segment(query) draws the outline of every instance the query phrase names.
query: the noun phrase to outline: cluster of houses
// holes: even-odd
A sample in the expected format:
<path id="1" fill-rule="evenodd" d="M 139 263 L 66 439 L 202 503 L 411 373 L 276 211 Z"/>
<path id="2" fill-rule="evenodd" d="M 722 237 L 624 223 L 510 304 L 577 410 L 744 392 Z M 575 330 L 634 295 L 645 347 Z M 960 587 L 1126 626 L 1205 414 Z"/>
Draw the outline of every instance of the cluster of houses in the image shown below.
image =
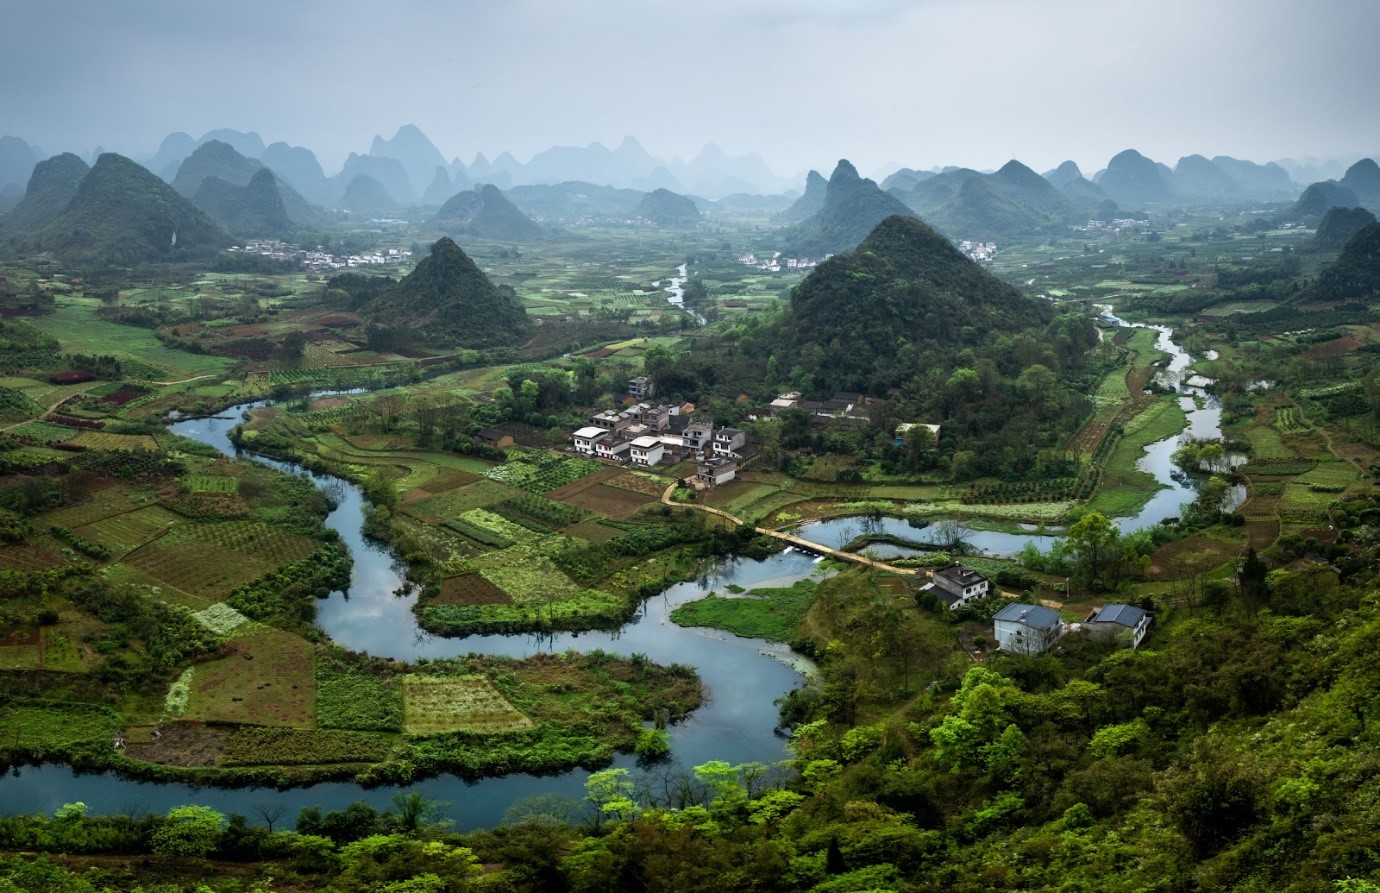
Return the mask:
<path id="1" fill-rule="evenodd" d="M 767 412 L 772 419 L 789 409 L 800 409 L 810 414 L 812 421 L 822 424 L 838 423 L 863 425 L 870 421 L 870 411 L 868 407 L 872 400 L 859 393 L 839 391 L 828 400 L 822 401 L 803 400 L 801 392 L 789 392 L 780 394 L 767 406 Z"/>
<path id="2" fill-rule="evenodd" d="M 997 252 L 997 243 L 990 241 L 983 242 L 979 241 L 963 240 L 957 243 L 957 249 L 972 261 L 981 262 L 992 260 Z"/>
<path id="3" fill-rule="evenodd" d="M 1058 612 L 1040 605 L 1013 603 L 1003 608 L 993 617 L 994 637 L 1000 650 L 1007 653 L 1033 655 L 1051 651 L 1067 633 L 1080 633 L 1094 640 L 1122 643 L 1134 649 L 1145 639 L 1153 617 L 1141 608 L 1123 604 L 1111 604 L 1094 609 L 1081 623 L 1068 624 Z M 932 578 L 922 589 L 936 596 L 951 610 L 956 610 L 988 596 L 991 590 L 990 582 L 977 571 L 955 562 L 933 571 Z"/>
<path id="4" fill-rule="evenodd" d="M 792 271 L 807 272 L 815 268 L 821 262 L 808 258 L 783 258 L 780 252 L 774 252 L 770 258 L 760 258 L 751 253 L 738 256 L 736 261 L 742 265 L 769 272 L 779 272 L 784 269 Z M 832 255 L 826 255 L 822 260 L 826 260 Z"/>
<path id="5" fill-rule="evenodd" d="M 272 259 L 298 262 L 306 269 L 313 272 L 324 272 L 363 266 L 400 266 L 411 262 L 412 253 L 409 249 L 392 248 L 369 254 L 359 255 L 334 255 L 319 249 L 307 249 L 287 243 L 265 240 L 252 240 L 241 246 L 236 246 L 226 249 L 232 253 L 249 254 L 267 257 Z"/>
<path id="6" fill-rule="evenodd" d="M 711 420 L 693 415 L 693 404 L 678 406 L 641 402 L 620 412 L 602 411 L 589 416 L 587 425 L 574 432 L 572 442 L 575 453 L 640 468 L 651 468 L 664 463 L 693 459 L 697 461 L 696 479 L 709 487 L 734 480 L 742 462 L 747 458 L 747 434 L 740 429 L 729 427 L 716 428 Z"/>

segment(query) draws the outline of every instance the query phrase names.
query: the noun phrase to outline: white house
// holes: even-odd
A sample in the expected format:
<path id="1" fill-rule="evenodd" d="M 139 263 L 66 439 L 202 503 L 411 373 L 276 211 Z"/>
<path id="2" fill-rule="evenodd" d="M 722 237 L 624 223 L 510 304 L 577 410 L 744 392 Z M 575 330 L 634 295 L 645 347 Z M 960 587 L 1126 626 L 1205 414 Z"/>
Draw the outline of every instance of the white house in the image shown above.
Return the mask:
<path id="1" fill-rule="evenodd" d="M 697 480 L 710 486 L 715 486 L 729 482 L 736 478 L 738 467 L 734 461 L 715 458 L 698 464 L 696 476 Z"/>
<path id="2" fill-rule="evenodd" d="M 573 441 L 576 452 L 582 455 L 591 456 L 596 455 L 596 445 L 598 441 L 612 436 L 607 429 L 594 426 L 588 426 L 573 432 Z"/>
<path id="3" fill-rule="evenodd" d="M 994 618 L 994 636 L 1001 651 L 1016 654 L 1040 654 L 1053 648 L 1062 637 L 1064 629 L 1062 617 L 1058 613 L 1042 606 L 1019 603 L 1013 603 L 1002 609 Z"/>
<path id="4" fill-rule="evenodd" d="M 737 451 L 742 449 L 746 442 L 746 436 L 744 432 L 736 428 L 724 427 L 715 432 L 713 438 L 713 450 L 715 457 L 724 458 L 732 457 Z"/>
<path id="5" fill-rule="evenodd" d="M 1093 611 L 1081 625 L 1090 638 L 1120 642 L 1124 642 L 1134 649 L 1142 642 L 1152 621 L 1152 615 L 1139 608 L 1122 604 L 1110 604 Z"/>
<path id="6" fill-rule="evenodd" d="M 976 571 L 955 562 L 933 571 L 933 593 L 947 603 L 950 610 L 957 610 L 975 600 L 985 598 L 990 590 L 990 583 L 985 577 Z"/>
<path id="7" fill-rule="evenodd" d="M 631 443 L 630 458 L 633 465 L 641 467 L 653 467 L 660 462 L 664 454 L 664 446 L 659 438 L 651 435 L 635 438 Z"/>
<path id="8" fill-rule="evenodd" d="M 713 425 L 712 420 L 700 419 L 692 419 L 682 433 L 683 445 L 684 449 L 697 453 L 707 448 L 713 440 Z"/>
<path id="9" fill-rule="evenodd" d="M 599 458 L 613 461 L 628 462 L 631 445 L 631 441 L 625 438 L 616 436 L 611 436 L 595 441 L 595 455 Z"/>

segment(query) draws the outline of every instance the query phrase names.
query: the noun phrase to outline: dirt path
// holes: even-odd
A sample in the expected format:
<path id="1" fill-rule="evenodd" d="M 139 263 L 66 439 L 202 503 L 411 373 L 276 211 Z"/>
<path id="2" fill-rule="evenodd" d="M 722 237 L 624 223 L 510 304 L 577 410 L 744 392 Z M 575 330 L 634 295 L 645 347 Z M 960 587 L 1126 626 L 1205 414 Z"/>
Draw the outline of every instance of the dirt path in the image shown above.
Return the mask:
<path id="1" fill-rule="evenodd" d="M 762 527 L 754 526 L 755 531 L 759 534 L 777 539 L 799 549 L 903 576 L 929 576 L 929 572 L 911 568 L 900 568 L 856 553 L 839 550 L 786 533 Z M 714 507 L 698 504 L 678 503 L 670 498 L 677 485 L 673 484 L 668 486 L 661 496 L 661 503 L 670 506 L 683 506 L 693 508 L 719 516 L 737 525 L 747 523 L 728 512 Z"/>
<path id="2" fill-rule="evenodd" d="M 4 427 L 0 427 L 0 433 L 6 432 L 30 423 L 36 421 L 42 420 L 58 409 L 65 403 L 81 395 L 82 394 L 69 394 L 59 399 L 33 418 L 12 423 Z"/>

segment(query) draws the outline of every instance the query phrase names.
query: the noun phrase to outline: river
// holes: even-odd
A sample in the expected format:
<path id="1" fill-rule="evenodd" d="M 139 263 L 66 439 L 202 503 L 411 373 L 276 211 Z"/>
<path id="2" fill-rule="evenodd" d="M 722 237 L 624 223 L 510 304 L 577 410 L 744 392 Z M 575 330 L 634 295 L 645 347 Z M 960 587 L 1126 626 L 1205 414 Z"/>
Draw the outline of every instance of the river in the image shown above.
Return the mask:
<path id="1" fill-rule="evenodd" d="M 328 490 L 337 504 L 326 520 L 348 546 L 354 560 L 350 588 L 318 602 L 317 623 L 335 642 L 353 650 L 405 660 L 483 653 L 522 657 L 544 652 L 602 649 L 625 655 L 640 653 L 657 662 L 694 665 L 707 689 L 707 702 L 687 719 L 670 727 L 672 759 L 684 769 L 710 760 L 776 762 L 786 757 L 783 739 L 777 736 L 775 700 L 800 683 L 802 677 L 784 661 L 786 649 L 771 643 L 674 625 L 668 616 L 676 606 L 730 586 L 787 585 L 816 569 L 812 557 L 791 550 L 760 561 L 734 557 L 720 562 L 698 580 L 675 585 L 644 603 L 633 620 L 614 632 L 496 635 L 455 639 L 432 636 L 419 628 L 411 609 L 415 595 L 395 595 L 406 588 L 402 568 L 386 548 L 362 536 L 364 497 L 360 487 L 331 475 L 303 471 L 288 463 L 253 457 L 286 472 L 307 474 L 319 488 Z M 197 803 L 250 816 L 258 804 L 282 805 L 290 818 L 307 805 L 337 810 L 359 799 L 383 809 L 401 788 L 365 788 L 349 782 L 324 783 L 288 790 L 199 788 L 125 780 L 112 773 L 77 775 L 65 766 L 24 767 L 0 780 L 0 814 L 52 812 L 64 803 L 81 800 L 96 814 L 141 810 L 164 811 L 180 804 Z M 556 794 L 581 799 L 588 771 L 577 770 L 553 776 L 518 775 L 472 781 L 445 775 L 406 787 L 448 804 L 447 816 L 461 830 L 495 826 L 514 802 L 537 794 Z M 184 420 L 170 426 L 173 432 L 235 455 L 228 434 L 244 412 L 263 403 L 237 405 L 215 417 Z M 613 765 L 632 769 L 635 758 L 621 755 Z"/>
<path id="2" fill-rule="evenodd" d="M 1168 361 L 1155 378 L 1160 385 L 1174 388 L 1188 421 L 1180 433 L 1148 445 L 1136 467 L 1154 477 L 1161 487 L 1135 515 L 1111 519 L 1121 533 L 1129 533 L 1162 523 L 1165 519 L 1179 516 L 1184 506 L 1197 498 L 1198 480 L 1179 469 L 1172 461 L 1173 454 L 1188 440 L 1221 438 L 1221 408 L 1217 398 L 1204 390 L 1212 381 L 1197 376 L 1185 378 L 1184 374 L 1194 359 L 1172 340 L 1174 331 L 1168 327 L 1128 323 L 1112 315 L 1110 306 L 1103 306 L 1103 318 L 1120 326 L 1151 328 L 1157 332 L 1156 348 L 1168 355 Z M 934 542 L 939 535 L 947 536 L 955 531 L 935 527 L 917 528 L 904 519 L 849 517 L 815 522 L 801 526 L 796 532 L 805 539 L 838 549 L 861 533 L 884 533 L 921 543 Z M 957 522 L 957 531 L 970 547 L 994 557 L 1013 557 L 1029 543 L 1046 552 L 1059 534 L 1032 531 L 1022 533 L 977 529 Z M 877 544 L 868 551 L 882 560 L 919 554 L 919 550 L 891 544 Z M 1246 498 L 1245 488 L 1238 486 L 1231 494 L 1230 510 L 1236 508 Z M 1245 456 L 1228 456 L 1233 463 L 1244 460 Z"/>
<path id="3" fill-rule="evenodd" d="M 764 560 L 727 559 L 700 580 L 675 585 L 644 603 L 634 620 L 615 632 L 497 635 L 450 639 L 432 636 L 419 628 L 410 609 L 415 596 L 394 594 L 406 588 L 402 569 L 387 549 L 362 537 L 364 497 L 359 487 L 329 475 L 307 472 L 317 486 L 329 490 L 338 504 L 326 520 L 349 547 L 354 561 L 350 588 L 318 603 L 317 623 L 339 645 L 404 661 L 479 652 L 520 657 L 550 651 L 603 649 L 625 655 L 641 653 L 658 662 L 694 665 L 708 690 L 707 704 L 670 730 L 673 759 L 684 769 L 709 760 L 776 762 L 785 756 L 783 741 L 777 736 L 774 700 L 798 684 L 801 677 L 782 660 L 784 649 L 763 641 L 675 626 L 668 615 L 677 606 L 733 584 L 746 588 L 787 583 L 811 574 L 813 558 L 792 550 Z M 78 776 L 66 767 L 47 765 L 21 769 L 0 780 L 0 814 L 52 812 L 64 803 L 81 800 L 95 813 L 166 809 L 191 802 L 251 816 L 259 804 L 282 805 L 290 818 L 303 806 L 339 809 L 358 799 L 383 809 L 401 788 L 365 788 L 345 781 L 291 789 L 216 789 L 136 782 L 109 773 Z M 1178 381 L 1192 358 L 1172 341 L 1169 328 L 1157 327 L 1157 346 L 1171 356 L 1161 378 L 1178 389 L 1189 423 L 1182 433 L 1150 445 L 1138 465 L 1165 486 L 1136 515 L 1115 521 L 1127 533 L 1175 515 L 1196 496 L 1195 484 L 1169 461 L 1184 437 L 1220 437 L 1220 406 L 1198 386 Z M 448 775 L 407 786 L 448 805 L 447 816 L 461 830 L 497 825 L 510 805 L 528 796 L 553 794 L 580 799 L 588 772 L 577 770 L 553 776 L 516 775 L 470 782 Z M 885 532 L 920 541 L 928 534 L 900 519 L 839 518 L 805 525 L 799 532 L 805 538 L 836 548 L 863 531 Z M 173 432 L 235 455 L 227 434 L 244 412 L 263 403 L 235 406 L 216 417 L 181 421 L 171 426 Z M 1038 533 L 1011 533 L 964 528 L 966 542 L 989 555 L 1014 556 L 1028 541 L 1046 549 L 1054 537 Z M 879 557 L 908 553 L 903 547 L 877 546 Z M 255 457 L 286 472 L 306 473 L 287 463 Z M 631 769 L 636 760 L 620 755 L 613 766 Z"/>

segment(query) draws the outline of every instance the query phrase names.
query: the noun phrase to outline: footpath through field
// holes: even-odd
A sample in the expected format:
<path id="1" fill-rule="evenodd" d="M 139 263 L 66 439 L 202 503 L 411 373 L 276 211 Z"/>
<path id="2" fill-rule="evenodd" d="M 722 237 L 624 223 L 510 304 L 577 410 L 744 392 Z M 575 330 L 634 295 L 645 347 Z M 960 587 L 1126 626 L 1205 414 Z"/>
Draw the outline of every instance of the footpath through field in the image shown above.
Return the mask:
<path id="1" fill-rule="evenodd" d="M 753 527 L 758 534 L 777 539 L 801 550 L 865 566 L 895 574 L 909 576 L 923 575 L 929 576 L 930 572 L 912 568 L 901 568 L 856 553 L 839 550 L 783 532 L 758 526 Z M 662 493 L 661 502 L 669 506 L 682 506 L 694 508 L 719 516 L 737 525 L 746 523 L 734 515 L 721 509 L 701 504 L 677 503 L 670 497 L 678 485 L 672 484 Z"/>

